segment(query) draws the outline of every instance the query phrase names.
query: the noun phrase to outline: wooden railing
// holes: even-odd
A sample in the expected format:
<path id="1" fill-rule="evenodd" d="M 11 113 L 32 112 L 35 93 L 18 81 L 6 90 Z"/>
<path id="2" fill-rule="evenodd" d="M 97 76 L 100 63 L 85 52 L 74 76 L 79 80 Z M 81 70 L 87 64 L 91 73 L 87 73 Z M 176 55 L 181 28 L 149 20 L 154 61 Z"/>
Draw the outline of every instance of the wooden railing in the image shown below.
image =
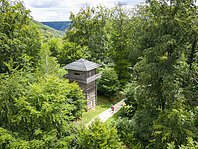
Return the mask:
<path id="1" fill-rule="evenodd" d="M 65 75 L 66 77 L 67 78 L 72 81 L 75 81 L 84 83 L 88 84 L 100 78 L 101 77 L 101 73 L 97 73 L 99 74 L 96 74 L 86 79 L 79 78 L 73 77 L 69 75 Z"/>

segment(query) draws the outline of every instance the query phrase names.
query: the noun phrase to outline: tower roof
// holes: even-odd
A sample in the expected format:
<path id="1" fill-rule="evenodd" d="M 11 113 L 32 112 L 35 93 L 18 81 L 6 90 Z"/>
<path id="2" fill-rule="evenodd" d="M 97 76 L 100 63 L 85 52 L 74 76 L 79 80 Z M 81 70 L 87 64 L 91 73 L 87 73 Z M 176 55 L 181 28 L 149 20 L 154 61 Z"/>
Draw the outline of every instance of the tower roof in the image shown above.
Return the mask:
<path id="1" fill-rule="evenodd" d="M 85 71 L 89 71 L 97 68 L 101 66 L 101 65 L 84 59 L 80 59 L 64 66 L 63 68 L 71 70 Z"/>

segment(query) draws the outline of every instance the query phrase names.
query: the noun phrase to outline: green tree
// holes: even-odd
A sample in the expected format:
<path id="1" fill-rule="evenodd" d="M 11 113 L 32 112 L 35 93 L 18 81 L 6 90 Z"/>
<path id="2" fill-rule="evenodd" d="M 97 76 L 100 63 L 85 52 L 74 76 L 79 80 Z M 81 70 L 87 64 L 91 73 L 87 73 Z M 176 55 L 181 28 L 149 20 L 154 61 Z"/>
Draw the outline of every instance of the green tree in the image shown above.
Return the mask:
<path id="1" fill-rule="evenodd" d="M 197 8 L 192 0 L 180 1 L 175 0 L 171 1 L 158 0 L 150 0 L 144 10 L 145 14 L 141 16 L 144 20 L 143 25 L 145 30 L 144 34 L 138 42 L 141 43 L 139 48 L 143 53 L 139 60 L 133 68 L 134 72 L 135 87 L 131 87 L 136 89 L 129 94 L 131 99 L 134 99 L 138 106 L 134 115 L 133 118 L 135 122 L 132 130 L 135 138 L 144 145 L 142 148 L 167 148 L 167 144 L 173 140 L 175 141 L 176 149 L 182 144 L 186 144 L 186 138 L 189 137 L 196 139 L 197 126 L 196 121 L 191 115 L 195 115 L 194 109 L 197 105 L 196 90 L 197 86 L 196 81 L 197 72 L 196 74 L 197 66 L 196 55 L 197 47 L 194 43 L 196 31 L 197 13 L 196 14 Z M 193 53 L 193 63 L 189 62 L 189 53 Z M 193 37 L 191 41 L 187 36 Z"/>
<path id="2" fill-rule="evenodd" d="M 53 75 L 55 76 L 59 76 L 57 77 L 62 78 L 66 73 L 66 72 L 62 67 L 61 69 L 60 64 L 58 64 L 57 58 L 52 56 L 52 52 L 50 51 L 51 47 L 52 46 L 48 44 L 48 41 L 47 43 L 43 43 L 41 47 L 40 55 L 41 59 L 37 62 L 38 64 L 37 69 L 35 76 L 39 79 L 43 79 L 43 78 L 47 79 L 48 77 L 49 76 Z"/>
<path id="3" fill-rule="evenodd" d="M 151 147 L 149 148 L 167 148 L 167 142 L 171 142 L 174 141 L 176 147 L 180 146 L 181 144 L 185 144 L 186 142 L 186 138 L 189 137 L 196 137 L 196 130 L 194 124 L 195 118 L 193 112 L 186 111 L 180 108 L 181 109 L 177 109 L 167 110 L 160 114 L 160 115 L 157 121 L 155 122 L 154 127 L 155 133 L 154 131 L 154 136 L 152 142 L 149 146 Z"/>
<path id="4" fill-rule="evenodd" d="M 134 121 L 127 118 L 122 118 L 121 120 L 121 118 L 117 120 L 114 122 L 114 126 L 115 125 L 118 132 L 118 135 L 122 142 L 130 148 L 134 148 L 136 147 L 137 148 L 138 147 L 137 143 L 134 143 L 135 142 L 136 142 L 133 132 Z M 135 146 L 133 145 L 135 144 Z"/>
<path id="5" fill-rule="evenodd" d="M 190 0 L 185 2 L 185 3 L 173 1 L 172 0 L 170 5 L 165 1 L 157 1 L 153 0 L 149 2 L 150 6 L 147 6 L 147 18 L 146 22 L 148 24 L 146 29 L 150 30 L 145 38 L 150 38 L 150 41 L 148 42 L 148 46 L 144 51 L 144 55 L 141 61 L 136 64 L 134 69 L 137 73 L 137 80 L 138 84 L 145 90 L 146 101 L 154 107 L 163 109 L 170 108 L 174 100 L 176 100 L 178 96 L 182 97 L 184 92 L 180 91 L 185 85 L 182 81 L 184 74 L 186 75 L 188 71 L 188 65 L 186 62 L 186 55 L 185 54 L 188 46 L 191 45 L 185 35 L 186 35 L 187 30 L 183 30 L 184 27 L 188 28 L 189 24 L 195 20 L 190 20 L 192 12 L 194 12 L 194 7 Z M 183 12 L 184 8 L 186 10 Z"/>
<path id="6" fill-rule="evenodd" d="M 62 38 L 59 38 L 55 37 L 57 38 L 52 38 L 47 41 L 46 43 L 50 52 L 50 55 L 53 57 L 55 57 L 60 65 L 63 66 L 74 61 L 79 59 L 82 58 L 86 59 L 90 57 L 90 52 L 86 46 L 80 46 L 78 43 L 70 42 L 67 40 L 66 39 L 62 40 Z"/>
<path id="7" fill-rule="evenodd" d="M 57 59 L 58 55 L 58 54 L 62 47 L 63 43 L 62 42 L 62 38 L 56 38 L 58 37 L 54 38 L 56 37 L 52 38 L 48 41 L 46 43 L 48 44 L 50 52 L 51 52 L 51 56 L 56 57 Z"/>
<path id="8" fill-rule="evenodd" d="M 36 63 L 39 58 L 40 45 L 40 34 L 36 27 L 32 24 L 30 14 L 29 16 L 29 11 L 25 9 L 21 2 L 13 2 L 11 6 L 9 0 L 1 0 L 0 3 L 0 23 L 1 21 L 0 28 L 0 72 L 4 72 L 8 70 L 3 62 L 8 63 L 11 59 L 13 62 L 13 66 L 23 66 L 24 62 L 23 57 L 24 54 L 30 57 L 31 61 L 30 62 L 35 68 L 36 64 Z"/>
<path id="9" fill-rule="evenodd" d="M 197 149 L 198 147 L 198 142 L 193 140 L 193 139 L 189 137 L 188 139 L 187 137 L 187 144 L 186 145 L 182 145 L 178 148 L 181 149 Z M 173 142 L 169 143 L 168 142 L 168 146 L 167 149 L 175 149 L 175 143 Z"/>
<path id="10" fill-rule="evenodd" d="M 117 148 L 121 149 L 122 147 L 118 136 L 117 133 L 116 129 L 114 127 L 108 126 L 107 125 L 103 123 L 98 120 L 97 120 L 91 124 L 88 128 L 81 128 L 79 132 L 78 143 L 79 146 L 77 147 L 84 149 L 93 149 L 91 148 L 98 149 L 113 149 Z"/>
<path id="11" fill-rule="evenodd" d="M 125 98 L 125 103 L 126 105 L 121 109 L 121 113 L 119 114 L 123 117 L 133 118 L 131 117 L 133 117 L 136 111 L 138 106 L 137 97 L 137 93 L 138 87 L 136 83 L 134 82 L 130 83 L 128 83 L 124 89 L 124 91 L 123 89 L 124 95 L 126 99 Z"/>
<path id="12" fill-rule="evenodd" d="M 72 12 L 70 18 L 72 22 L 70 29 L 67 31 L 64 39 L 67 41 L 74 43 L 82 47 L 88 47 L 89 53 L 90 54 L 89 58 L 94 61 L 104 62 L 105 63 L 110 61 L 108 57 L 109 52 L 110 42 L 109 31 L 107 27 L 109 15 L 109 10 L 104 7 L 100 6 L 93 8 L 88 7 L 85 9 L 81 9 L 80 12 L 76 15 L 75 16 Z"/>
<path id="13" fill-rule="evenodd" d="M 119 81 L 120 79 L 121 84 L 125 84 L 130 78 L 130 73 L 129 66 L 130 66 L 128 58 L 129 52 L 129 38 L 131 34 L 130 33 L 130 20 L 128 14 L 127 16 L 127 12 L 120 3 L 120 6 L 119 4 L 114 8 L 112 9 L 111 16 L 112 21 L 111 26 L 111 32 L 112 52 L 112 58 L 115 66 L 114 67 L 118 75 Z"/>
<path id="14" fill-rule="evenodd" d="M 119 84 L 118 77 L 115 70 L 114 69 L 109 67 L 105 67 L 102 71 L 102 75 L 101 79 L 98 82 L 98 92 L 103 95 L 111 98 L 115 97 L 119 90 L 119 86 L 120 86 Z"/>
<path id="15" fill-rule="evenodd" d="M 83 94 L 78 85 L 74 83 L 70 84 L 67 80 L 63 80 L 51 75 L 46 78 L 39 79 L 35 79 L 33 73 L 26 71 L 17 71 L 10 74 L 1 74 L 0 91 L 0 120 L 1 118 L 0 127 L 0 131 L 1 137 L 0 146 L 6 148 L 17 148 L 21 147 L 26 148 L 68 148 L 73 139 L 74 139 L 73 132 L 76 132 L 73 129 L 74 127 L 71 122 L 72 121 L 79 118 L 84 110 L 86 105 Z"/>
<path id="16" fill-rule="evenodd" d="M 63 66 L 72 62 L 81 58 L 82 58 L 86 59 L 90 57 L 90 53 L 87 47 L 85 46 L 81 46 L 78 44 L 73 42 L 65 41 L 64 42 L 62 48 L 60 48 L 59 52 L 58 50 L 57 58 L 59 63 Z"/>

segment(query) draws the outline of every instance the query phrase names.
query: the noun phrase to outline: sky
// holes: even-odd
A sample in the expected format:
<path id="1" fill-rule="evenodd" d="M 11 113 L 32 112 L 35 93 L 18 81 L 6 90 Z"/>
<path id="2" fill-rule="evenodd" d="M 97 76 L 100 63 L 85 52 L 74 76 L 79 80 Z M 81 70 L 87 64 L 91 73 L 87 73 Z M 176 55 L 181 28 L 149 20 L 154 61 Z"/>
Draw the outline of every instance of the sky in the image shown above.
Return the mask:
<path id="1" fill-rule="evenodd" d="M 67 21 L 69 20 L 70 12 L 77 13 L 79 12 L 80 8 L 84 8 L 88 6 L 93 6 L 102 5 L 110 8 L 119 2 L 120 2 L 126 5 L 131 5 L 133 6 L 140 3 L 144 1 L 145 0 L 23 0 L 24 4 L 27 9 L 30 9 L 31 13 L 30 13 L 32 17 L 36 20 L 41 22 L 52 21 Z"/>

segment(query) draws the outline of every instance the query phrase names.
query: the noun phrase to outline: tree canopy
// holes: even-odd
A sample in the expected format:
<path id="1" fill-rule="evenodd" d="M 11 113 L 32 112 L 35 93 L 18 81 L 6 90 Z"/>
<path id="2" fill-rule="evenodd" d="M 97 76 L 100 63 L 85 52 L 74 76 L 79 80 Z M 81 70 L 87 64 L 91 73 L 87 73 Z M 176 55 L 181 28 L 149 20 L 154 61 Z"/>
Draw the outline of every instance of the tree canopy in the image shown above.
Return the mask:
<path id="1" fill-rule="evenodd" d="M 31 60 L 30 63 L 35 66 L 37 61 L 39 60 L 39 53 L 41 44 L 39 40 L 40 40 L 40 37 L 38 29 L 32 24 L 30 15 L 29 14 L 29 10 L 26 10 L 24 6 L 23 6 L 21 2 L 12 2 L 15 4 L 11 5 L 7 0 L 1 0 L 0 3 L 0 23 L 1 21 L 0 28 L 0 72 L 4 72 L 8 70 L 7 69 L 5 63 L 9 63 L 11 61 L 13 66 L 15 67 L 19 66 L 23 66 L 25 62 L 27 57 Z"/>
<path id="2" fill-rule="evenodd" d="M 81 9 L 77 14 L 71 13 L 71 25 L 62 37 L 46 33 L 35 22 L 30 15 L 30 11 L 25 8 L 21 2 L 15 1 L 11 3 L 7 0 L 0 0 L 0 100 L 0 148 L 122 148 L 121 140 L 129 148 L 148 148 L 172 149 L 197 148 L 198 136 L 198 14 L 198 10 L 194 0 L 147 0 L 145 4 L 139 5 L 129 8 L 121 3 L 111 8 L 100 6 Z M 110 126 L 97 121 L 88 128 L 74 125 L 73 121 L 80 119 L 86 105 L 86 101 L 83 93 L 77 83 L 70 83 L 64 76 L 67 72 L 61 67 L 80 58 L 85 58 L 103 64 L 103 71 L 102 78 L 98 83 L 98 89 L 101 94 L 111 97 L 121 93 L 125 96 L 126 105 L 122 108 L 118 118 Z"/>

